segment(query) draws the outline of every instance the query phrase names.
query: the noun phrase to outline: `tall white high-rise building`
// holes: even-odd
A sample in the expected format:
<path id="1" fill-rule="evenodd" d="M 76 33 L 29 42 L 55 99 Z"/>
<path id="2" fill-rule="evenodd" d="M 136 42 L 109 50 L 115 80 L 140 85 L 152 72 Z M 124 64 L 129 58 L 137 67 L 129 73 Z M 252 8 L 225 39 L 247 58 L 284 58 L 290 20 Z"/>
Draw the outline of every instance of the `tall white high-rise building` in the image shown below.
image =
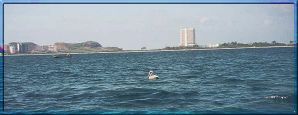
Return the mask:
<path id="1" fill-rule="evenodd" d="M 193 28 L 184 28 L 180 30 L 180 46 L 192 46 L 196 45 L 195 40 L 195 29 Z"/>

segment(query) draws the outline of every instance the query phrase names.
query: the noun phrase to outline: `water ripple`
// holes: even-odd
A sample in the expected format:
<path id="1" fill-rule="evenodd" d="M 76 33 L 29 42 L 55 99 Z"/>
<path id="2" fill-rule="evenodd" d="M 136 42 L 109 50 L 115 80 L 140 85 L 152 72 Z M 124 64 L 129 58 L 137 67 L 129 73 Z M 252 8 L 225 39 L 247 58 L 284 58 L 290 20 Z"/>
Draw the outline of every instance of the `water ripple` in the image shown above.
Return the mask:
<path id="1" fill-rule="evenodd" d="M 72 58 L 53 58 L 50 56 L 19 56 L 5 57 L 5 80 L 4 84 L 5 102 L 5 112 L 48 112 L 61 113 L 65 112 L 74 113 L 78 112 L 87 113 L 136 113 L 169 113 L 167 114 L 196 113 L 293 113 L 295 104 L 294 97 L 295 76 L 294 63 L 294 48 L 265 48 L 263 49 L 248 49 L 226 50 L 162 52 L 124 53 L 74 55 Z M 147 75 L 149 70 L 154 70 L 160 76 L 160 80 L 148 80 Z"/>

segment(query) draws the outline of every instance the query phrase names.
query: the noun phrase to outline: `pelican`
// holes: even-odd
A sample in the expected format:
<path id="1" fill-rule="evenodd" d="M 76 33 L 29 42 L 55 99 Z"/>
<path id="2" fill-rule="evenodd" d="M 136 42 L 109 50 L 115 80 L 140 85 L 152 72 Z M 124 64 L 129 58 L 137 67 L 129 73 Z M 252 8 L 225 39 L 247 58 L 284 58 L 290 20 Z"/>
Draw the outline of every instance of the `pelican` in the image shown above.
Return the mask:
<path id="1" fill-rule="evenodd" d="M 153 71 L 149 71 L 148 76 L 149 81 L 150 80 L 155 80 L 160 78 L 156 75 L 155 75 Z"/>

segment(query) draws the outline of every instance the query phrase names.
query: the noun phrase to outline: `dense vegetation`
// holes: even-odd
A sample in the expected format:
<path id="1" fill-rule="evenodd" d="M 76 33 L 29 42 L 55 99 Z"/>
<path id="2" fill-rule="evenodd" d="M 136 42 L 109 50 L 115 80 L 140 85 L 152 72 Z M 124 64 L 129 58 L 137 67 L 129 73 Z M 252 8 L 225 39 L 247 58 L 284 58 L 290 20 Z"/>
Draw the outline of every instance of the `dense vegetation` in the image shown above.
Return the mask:
<path id="1" fill-rule="evenodd" d="M 291 42 L 288 44 L 283 43 L 279 43 L 275 41 L 270 42 L 272 43 L 264 42 L 256 42 L 248 44 L 240 43 L 236 42 L 232 42 L 224 43 L 219 45 L 219 48 L 230 48 L 245 47 L 262 47 L 277 46 L 288 46 L 293 45 L 293 41 L 289 41 Z"/>
<path id="2" fill-rule="evenodd" d="M 294 46 L 294 42 L 292 41 L 289 42 L 289 44 L 281 43 L 275 42 L 277 41 L 272 41 L 271 43 L 265 42 L 256 42 L 245 44 L 247 43 L 239 43 L 235 41 L 236 42 L 231 42 L 219 44 L 219 46 L 217 47 L 213 47 L 199 46 L 197 45 L 189 47 L 181 47 L 183 46 L 177 47 L 166 47 L 161 50 L 172 50 L 189 49 L 198 49 L 215 48 L 232 48 L 249 47 L 261 47 L 278 46 Z"/>
<path id="3" fill-rule="evenodd" d="M 93 41 L 85 41 L 87 42 L 77 43 L 71 44 L 69 45 L 70 49 L 73 49 L 71 50 L 75 49 L 90 48 L 100 48 L 103 46 L 97 42 Z"/>

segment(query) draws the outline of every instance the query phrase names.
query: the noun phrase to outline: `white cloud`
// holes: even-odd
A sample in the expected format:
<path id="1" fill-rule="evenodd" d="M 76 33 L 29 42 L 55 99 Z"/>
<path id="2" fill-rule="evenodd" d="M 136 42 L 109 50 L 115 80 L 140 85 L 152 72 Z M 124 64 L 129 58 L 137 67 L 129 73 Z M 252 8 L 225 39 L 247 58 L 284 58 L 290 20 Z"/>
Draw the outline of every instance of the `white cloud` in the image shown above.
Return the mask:
<path id="1" fill-rule="evenodd" d="M 205 17 L 200 17 L 199 20 L 200 24 L 204 24 L 208 22 L 210 19 L 209 18 L 204 16 Z"/>

